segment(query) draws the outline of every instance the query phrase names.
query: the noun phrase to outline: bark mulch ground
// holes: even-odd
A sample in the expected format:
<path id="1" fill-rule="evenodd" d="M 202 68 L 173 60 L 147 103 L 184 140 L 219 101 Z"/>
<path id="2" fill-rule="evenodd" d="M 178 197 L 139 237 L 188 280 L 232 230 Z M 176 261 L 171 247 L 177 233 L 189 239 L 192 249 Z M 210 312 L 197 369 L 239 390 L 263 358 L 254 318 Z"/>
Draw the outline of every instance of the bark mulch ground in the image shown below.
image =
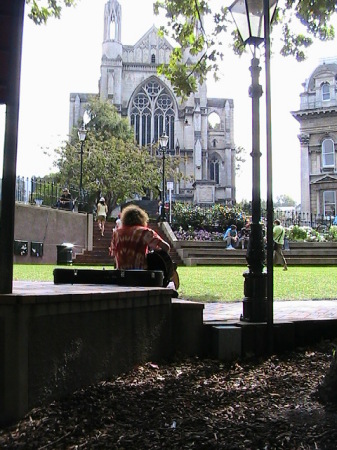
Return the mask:
<path id="1" fill-rule="evenodd" d="M 337 407 L 319 404 L 316 392 L 332 361 L 333 342 L 324 342 L 311 348 L 298 349 L 294 352 L 261 360 L 253 359 L 227 363 L 211 360 L 190 360 L 161 365 L 153 362 L 137 367 L 129 373 L 76 392 L 67 398 L 33 410 L 21 421 L 10 427 L 0 430 L 0 449 L 138 449 L 262 449 L 337 449 Z"/>

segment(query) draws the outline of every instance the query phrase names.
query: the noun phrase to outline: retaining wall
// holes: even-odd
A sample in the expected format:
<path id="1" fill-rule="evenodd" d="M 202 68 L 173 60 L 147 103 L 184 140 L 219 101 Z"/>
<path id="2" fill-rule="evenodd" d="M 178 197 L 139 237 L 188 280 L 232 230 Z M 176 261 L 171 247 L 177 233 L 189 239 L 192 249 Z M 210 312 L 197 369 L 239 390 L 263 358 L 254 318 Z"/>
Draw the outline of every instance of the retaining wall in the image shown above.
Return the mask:
<path id="1" fill-rule="evenodd" d="M 79 213 L 40 206 L 36 206 L 20 203 L 16 203 L 15 208 L 15 220 L 14 237 L 15 241 L 20 241 L 27 244 L 27 254 L 19 255 L 14 254 L 14 263 L 40 264 L 56 264 L 57 260 L 57 246 L 65 242 L 74 244 L 73 253 L 82 253 L 84 249 L 92 249 L 93 214 Z M 43 243 L 42 253 L 32 251 L 32 243 Z"/>
<path id="2" fill-rule="evenodd" d="M 102 380 L 108 380 L 112 376 L 131 369 L 142 362 L 169 358 L 173 353 L 171 290 L 159 288 L 152 289 L 120 287 L 114 292 L 107 292 L 110 288 L 101 286 L 84 289 L 79 286 L 64 286 L 65 293 L 45 291 L 41 283 L 39 295 L 0 295 L 0 424 L 10 423 L 24 416 L 31 408 L 64 396 L 80 388 Z"/>

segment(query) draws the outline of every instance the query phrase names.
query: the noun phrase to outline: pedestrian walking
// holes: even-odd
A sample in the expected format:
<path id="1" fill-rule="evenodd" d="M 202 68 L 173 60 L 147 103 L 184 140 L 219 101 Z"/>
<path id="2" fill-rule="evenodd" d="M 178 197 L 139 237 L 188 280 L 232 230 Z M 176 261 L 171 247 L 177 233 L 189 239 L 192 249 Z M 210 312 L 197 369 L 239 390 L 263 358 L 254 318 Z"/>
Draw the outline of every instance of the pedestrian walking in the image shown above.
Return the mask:
<path id="1" fill-rule="evenodd" d="M 286 271 L 287 269 L 287 263 L 283 254 L 282 249 L 284 244 L 285 234 L 285 230 L 283 226 L 281 224 L 280 220 L 276 219 L 274 222 L 273 233 L 273 240 L 274 246 L 273 261 L 275 265 L 278 264 L 282 264 L 283 266 L 283 270 Z"/>

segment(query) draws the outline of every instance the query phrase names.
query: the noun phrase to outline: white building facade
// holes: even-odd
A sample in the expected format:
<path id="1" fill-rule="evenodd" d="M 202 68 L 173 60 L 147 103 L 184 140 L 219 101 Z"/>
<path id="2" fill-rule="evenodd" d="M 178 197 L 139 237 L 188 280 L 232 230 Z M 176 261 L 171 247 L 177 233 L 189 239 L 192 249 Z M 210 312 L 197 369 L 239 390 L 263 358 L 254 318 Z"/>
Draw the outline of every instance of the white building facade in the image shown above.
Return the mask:
<path id="1" fill-rule="evenodd" d="M 301 149 L 301 212 L 313 215 L 321 215 L 328 218 L 336 215 L 337 174 L 336 155 L 337 133 L 337 60 L 324 62 L 318 66 L 304 84 L 304 92 L 300 94 L 300 110 L 291 113 L 300 124 L 300 132 L 299 137 Z"/>
<path id="2" fill-rule="evenodd" d="M 172 199 L 198 204 L 234 203 L 236 195 L 235 182 L 234 108 L 233 100 L 221 98 L 207 98 L 207 87 L 205 83 L 198 86 L 198 91 L 183 102 L 175 95 L 171 85 L 164 77 L 157 74 L 158 65 L 169 62 L 172 46 L 166 39 L 159 36 L 158 31 L 154 26 L 133 45 L 123 45 L 121 41 L 121 31 L 122 21 L 121 6 L 117 0 L 111 0 L 106 3 L 104 13 L 104 32 L 102 48 L 101 69 L 98 95 L 102 99 L 111 101 L 123 117 L 128 117 L 134 130 L 135 139 L 139 145 L 148 147 L 149 152 L 154 152 L 152 148 L 164 131 L 169 137 L 167 154 L 181 156 L 180 170 L 184 179 L 174 183 Z M 80 126 L 89 96 L 98 94 L 71 93 L 70 98 L 70 108 L 69 129 Z M 191 62 L 193 58 L 185 54 L 185 64 Z M 210 116 L 215 120 L 209 120 Z"/>

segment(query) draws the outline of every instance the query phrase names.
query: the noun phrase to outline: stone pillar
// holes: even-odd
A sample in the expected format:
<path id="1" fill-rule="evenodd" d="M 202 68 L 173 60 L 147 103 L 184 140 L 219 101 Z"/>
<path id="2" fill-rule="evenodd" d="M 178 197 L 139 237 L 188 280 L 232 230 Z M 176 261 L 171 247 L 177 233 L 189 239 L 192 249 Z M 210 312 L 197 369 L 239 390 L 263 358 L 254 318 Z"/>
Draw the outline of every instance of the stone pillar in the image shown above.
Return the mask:
<path id="1" fill-rule="evenodd" d="M 301 133 L 298 137 L 300 141 L 301 147 L 301 212 L 305 213 L 310 215 L 311 211 L 310 202 L 310 166 L 309 149 L 309 145 L 310 135 L 305 133 Z"/>

